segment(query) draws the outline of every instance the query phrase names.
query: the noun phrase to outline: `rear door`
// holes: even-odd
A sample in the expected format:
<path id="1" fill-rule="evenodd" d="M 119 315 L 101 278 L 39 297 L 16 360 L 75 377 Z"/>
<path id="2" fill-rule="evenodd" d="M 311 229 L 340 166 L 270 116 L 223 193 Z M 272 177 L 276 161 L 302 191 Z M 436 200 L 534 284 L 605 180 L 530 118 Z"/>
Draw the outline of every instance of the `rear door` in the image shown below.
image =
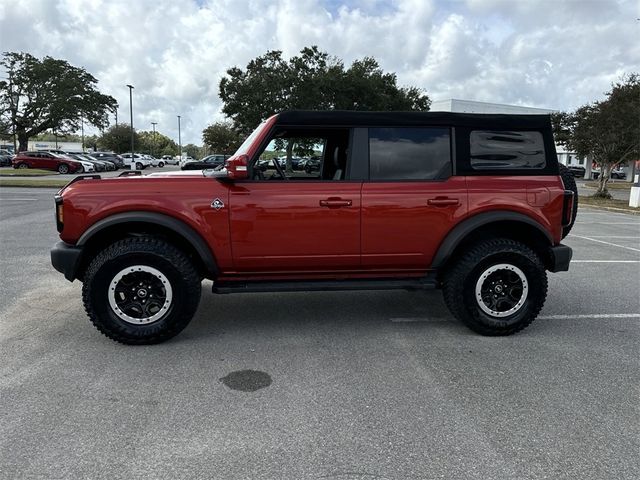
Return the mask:
<path id="1" fill-rule="evenodd" d="M 371 270 L 392 270 L 412 272 L 423 272 L 429 267 L 438 247 L 455 222 L 467 213 L 467 194 L 465 178 L 452 176 L 452 160 L 451 131 L 446 127 L 395 128 L 368 128 L 369 163 L 369 181 L 362 186 L 362 263 L 364 268 Z"/>

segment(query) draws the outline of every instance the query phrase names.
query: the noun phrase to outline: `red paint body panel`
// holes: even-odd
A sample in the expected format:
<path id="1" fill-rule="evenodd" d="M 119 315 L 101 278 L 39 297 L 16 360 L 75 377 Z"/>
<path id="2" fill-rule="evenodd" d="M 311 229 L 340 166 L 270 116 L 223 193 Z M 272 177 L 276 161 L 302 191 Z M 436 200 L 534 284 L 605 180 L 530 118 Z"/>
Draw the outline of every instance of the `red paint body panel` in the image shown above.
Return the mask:
<path id="1" fill-rule="evenodd" d="M 368 269 L 383 268 L 427 270 L 441 242 L 455 224 L 466 216 L 468 210 L 465 177 L 452 177 L 445 181 L 439 182 L 376 182 L 364 183 L 362 191 L 362 266 Z"/>
<path id="2" fill-rule="evenodd" d="M 64 227 L 60 239 L 73 245 L 89 227 L 102 219 L 118 213 L 140 211 L 160 213 L 181 220 L 201 235 L 208 245 L 221 269 L 232 269 L 231 247 L 229 243 L 229 220 L 228 209 L 215 210 L 211 206 L 212 199 L 219 198 L 227 204 L 228 186 L 215 179 L 203 177 L 201 173 L 197 172 L 192 176 L 144 176 L 96 180 L 85 180 L 73 184 L 64 190 Z"/>
<path id="3" fill-rule="evenodd" d="M 319 181 L 277 182 L 243 182 L 231 186 L 229 201 L 231 212 L 231 234 L 235 269 L 239 272 L 274 272 L 305 270 L 339 270 L 360 268 L 360 198 L 361 182 L 325 182 Z"/>
<path id="4" fill-rule="evenodd" d="M 547 230 L 551 235 L 555 244 L 559 244 L 561 240 L 562 228 L 562 208 L 564 188 L 561 177 L 544 176 L 468 176 L 467 181 L 469 207 L 468 216 L 490 211 L 505 210 L 521 213 L 535 220 Z M 532 192 L 536 206 L 530 203 Z"/>

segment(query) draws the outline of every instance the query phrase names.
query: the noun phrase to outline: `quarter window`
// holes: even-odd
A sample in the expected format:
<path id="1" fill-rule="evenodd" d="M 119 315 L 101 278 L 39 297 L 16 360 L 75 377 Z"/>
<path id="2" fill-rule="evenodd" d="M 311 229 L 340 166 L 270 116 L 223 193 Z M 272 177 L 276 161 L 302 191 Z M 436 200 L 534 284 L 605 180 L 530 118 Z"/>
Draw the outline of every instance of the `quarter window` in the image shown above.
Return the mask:
<path id="1" fill-rule="evenodd" d="M 511 169 L 543 169 L 546 164 L 543 138 L 541 132 L 527 131 L 486 131 L 476 130 L 470 132 L 470 157 L 471 167 L 476 170 Z"/>
<path id="2" fill-rule="evenodd" d="M 370 180 L 431 180 L 450 177 L 451 172 L 451 154 L 449 129 L 443 128 L 369 128 Z"/>

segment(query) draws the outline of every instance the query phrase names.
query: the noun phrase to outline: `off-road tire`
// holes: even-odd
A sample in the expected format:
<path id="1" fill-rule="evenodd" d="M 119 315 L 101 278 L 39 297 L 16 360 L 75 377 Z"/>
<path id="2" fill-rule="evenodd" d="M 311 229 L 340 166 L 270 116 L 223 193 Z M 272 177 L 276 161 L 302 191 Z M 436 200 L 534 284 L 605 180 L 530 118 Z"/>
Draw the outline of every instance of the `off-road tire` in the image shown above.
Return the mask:
<path id="1" fill-rule="evenodd" d="M 70 170 L 68 165 L 64 164 L 60 164 L 57 169 L 60 174 L 65 174 L 69 173 Z"/>
<path id="2" fill-rule="evenodd" d="M 559 173 L 563 182 L 565 189 L 570 190 L 574 192 L 574 198 L 571 223 L 563 228 L 562 234 L 562 238 L 564 238 L 568 235 L 572 228 L 575 221 L 578 207 L 578 194 L 577 185 L 575 179 L 573 175 L 568 169 L 565 165 L 559 164 Z"/>
<path id="3" fill-rule="evenodd" d="M 201 280 L 194 265 L 184 252 L 164 240 L 150 237 L 133 237 L 117 241 L 100 252 L 90 264 L 84 276 L 82 293 L 85 309 L 91 321 L 98 330 L 109 338 L 124 344 L 138 345 L 159 343 L 174 337 L 186 327 L 197 310 L 201 293 Z M 108 291 L 111 281 L 118 272 L 132 265 L 148 266 L 161 272 L 169 281 L 173 294 L 172 300 L 166 312 L 158 319 L 145 325 L 136 325 L 123 320 L 114 311 L 109 302 Z"/>
<path id="4" fill-rule="evenodd" d="M 544 304 L 547 293 L 547 277 L 543 263 L 538 255 L 524 244 L 508 239 L 492 239 L 477 244 L 468 250 L 450 267 L 443 280 L 443 294 L 446 305 L 454 316 L 472 330 L 483 335 L 492 336 L 501 336 L 513 334 L 525 328 L 536 318 Z M 506 264 L 517 267 L 526 277 L 528 292 L 523 305 L 513 314 L 500 318 L 488 314 L 482 310 L 476 297 L 476 284 L 483 273 L 493 265 Z"/>

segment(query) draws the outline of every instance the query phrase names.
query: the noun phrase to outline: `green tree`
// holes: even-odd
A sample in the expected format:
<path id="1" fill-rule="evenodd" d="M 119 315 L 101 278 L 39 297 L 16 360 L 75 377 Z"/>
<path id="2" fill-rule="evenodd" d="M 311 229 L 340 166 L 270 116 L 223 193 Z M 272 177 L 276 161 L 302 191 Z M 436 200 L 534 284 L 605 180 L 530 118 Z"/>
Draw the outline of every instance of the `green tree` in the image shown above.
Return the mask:
<path id="1" fill-rule="evenodd" d="M 566 142 L 569 148 L 582 157 L 592 158 L 600 167 L 599 183 L 597 191 L 594 196 L 611 198 L 607 186 L 613 168 L 620 163 L 633 159 L 640 158 L 640 74 L 634 73 L 624 77 L 614 84 L 604 100 L 585 105 L 579 108 L 565 119 L 562 128 L 568 132 Z"/>
<path id="2" fill-rule="evenodd" d="M 184 146 L 183 147 L 183 154 L 191 157 L 195 159 L 201 158 L 200 157 L 201 147 L 199 147 L 193 144 L 188 144 Z"/>
<path id="3" fill-rule="evenodd" d="M 62 134 L 79 130 L 82 121 L 100 128 L 108 126 L 108 115 L 118 104 L 113 97 L 100 93 L 97 89 L 97 79 L 82 68 L 76 67 L 63 60 L 45 57 L 41 60 L 27 53 L 5 52 L 0 63 L 6 70 L 7 80 L 0 80 L 0 117 L 9 122 L 16 133 L 19 144 L 19 150 L 26 150 L 29 138 L 50 129 Z"/>
<path id="4" fill-rule="evenodd" d="M 118 153 L 123 153 L 131 151 L 131 128 L 129 124 L 121 123 L 116 126 L 115 125 L 110 127 L 98 138 L 97 143 L 100 149 L 104 149 Z M 140 139 L 138 133 L 134 130 L 134 149 L 138 150 L 140 143 Z"/>
<path id="5" fill-rule="evenodd" d="M 233 154 L 242 143 L 242 138 L 238 132 L 230 122 L 217 122 L 206 127 L 203 131 L 202 139 L 205 144 L 212 152 L 230 155 Z"/>
<path id="6" fill-rule="evenodd" d="M 173 140 L 157 131 L 156 130 L 155 135 L 153 131 L 142 131 L 138 133 L 139 137 L 139 151 L 143 153 L 153 154 L 156 157 L 164 155 L 175 155 L 178 151 L 178 145 Z M 163 152 L 168 151 L 168 154 Z"/>
<path id="7" fill-rule="evenodd" d="M 250 61 L 244 70 L 237 67 L 230 68 L 219 83 L 219 95 L 223 102 L 223 111 L 233 122 L 234 128 L 246 135 L 264 119 L 280 111 L 292 109 L 338 110 L 429 110 L 430 98 L 421 90 L 415 87 L 398 87 L 395 73 L 385 73 L 374 58 L 368 57 L 356 61 L 346 70 L 342 61 L 313 46 L 302 49 L 299 55 L 286 60 L 282 58 L 282 51 L 271 51 Z M 287 170 L 291 171 L 292 141 L 287 146 Z"/>

